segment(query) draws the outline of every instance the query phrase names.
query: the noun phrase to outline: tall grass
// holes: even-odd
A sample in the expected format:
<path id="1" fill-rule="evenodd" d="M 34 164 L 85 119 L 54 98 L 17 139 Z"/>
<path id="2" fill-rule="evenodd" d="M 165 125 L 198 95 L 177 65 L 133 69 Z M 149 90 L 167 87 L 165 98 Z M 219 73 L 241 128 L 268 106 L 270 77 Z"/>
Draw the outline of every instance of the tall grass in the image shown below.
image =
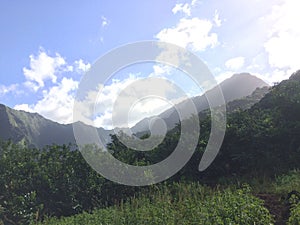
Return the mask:
<path id="1" fill-rule="evenodd" d="M 117 205 L 112 207 L 96 210 L 89 214 L 85 213 L 61 219 L 54 218 L 50 218 L 39 224 L 52 225 L 72 225 L 83 224 L 87 225 L 110 224 L 124 225 L 145 224 L 161 225 L 162 224 L 173 225 L 178 224 L 182 225 L 187 224 L 264 224 L 269 224 L 273 223 L 273 219 L 268 210 L 263 205 L 263 201 L 253 196 L 250 189 L 247 185 L 239 189 L 232 189 L 228 188 L 223 190 L 217 188 L 213 189 L 196 183 L 174 183 L 158 186 L 154 186 L 147 193 L 143 193 Z"/>

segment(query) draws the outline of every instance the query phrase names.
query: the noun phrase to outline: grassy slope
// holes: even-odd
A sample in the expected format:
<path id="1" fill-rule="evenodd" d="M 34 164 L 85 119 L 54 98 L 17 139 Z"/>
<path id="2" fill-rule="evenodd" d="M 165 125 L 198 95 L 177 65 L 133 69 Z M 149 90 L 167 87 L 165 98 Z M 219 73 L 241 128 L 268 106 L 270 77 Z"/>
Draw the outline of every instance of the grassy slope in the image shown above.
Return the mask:
<path id="1" fill-rule="evenodd" d="M 274 180 L 267 178 L 259 178 L 240 180 L 233 179 L 220 181 L 220 186 L 212 187 L 204 186 L 198 183 L 180 183 L 166 184 L 155 186 L 148 192 L 132 198 L 128 201 L 111 207 L 95 210 L 89 214 L 87 212 L 70 217 L 60 218 L 48 218 L 44 222 L 39 224 L 53 225 L 59 224 L 63 225 L 80 224 L 94 225 L 95 224 L 231 224 L 270 224 L 274 222 L 277 224 L 300 224 L 300 208 L 298 192 L 300 193 L 300 171 L 292 171 L 289 173 L 278 177 Z M 244 185 L 240 183 L 249 181 L 250 185 Z"/>
<path id="2" fill-rule="evenodd" d="M 146 194 L 132 198 L 127 202 L 112 207 L 96 210 L 92 213 L 85 213 L 69 217 L 59 219 L 53 218 L 46 220 L 43 224 L 51 225 L 58 224 L 66 225 L 70 224 L 88 224 L 92 225 L 97 224 L 231 224 L 269 224 L 273 222 L 273 218 L 267 209 L 263 205 L 263 201 L 253 195 L 248 185 L 244 185 L 240 188 L 212 188 L 200 185 L 199 183 L 174 183 L 170 185 L 162 185 L 154 187 L 151 191 Z"/>

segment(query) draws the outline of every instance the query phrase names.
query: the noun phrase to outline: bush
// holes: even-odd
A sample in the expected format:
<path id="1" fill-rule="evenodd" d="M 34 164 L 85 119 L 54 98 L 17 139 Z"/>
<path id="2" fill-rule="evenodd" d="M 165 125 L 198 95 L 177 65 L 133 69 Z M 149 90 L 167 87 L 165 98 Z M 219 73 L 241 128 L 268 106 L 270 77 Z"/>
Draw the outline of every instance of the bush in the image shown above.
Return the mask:
<path id="1" fill-rule="evenodd" d="M 243 188 L 235 190 L 228 189 L 222 190 L 214 190 L 195 183 L 189 184 L 180 184 L 176 183 L 171 185 L 165 185 L 161 186 L 157 189 L 153 188 L 149 193 L 136 197 L 125 203 L 117 206 L 96 210 L 91 214 L 85 213 L 62 219 L 52 218 L 41 223 L 48 225 L 61 224 L 63 225 L 84 224 L 88 225 L 101 224 L 179 224 L 270 224 L 274 221 L 268 210 L 263 205 L 263 201 L 257 198 L 252 195 L 249 186 L 244 186 Z"/>
<path id="2" fill-rule="evenodd" d="M 288 222 L 289 225 L 295 225 L 300 224 L 300 203 L 293 205 L 292 210 L 291 208 L 290 216 Z"/>
<path id="3" fill-rule="evenodd" d="M 296 191 L 300 192 L 300 171 L 298 170 L 293 170 L 288 173 L 277 177 L 276 180 L 275 188 L 276 192 L 280 193 L 284 193 L 284 194 L 288 193 L 292 191 Z"/>

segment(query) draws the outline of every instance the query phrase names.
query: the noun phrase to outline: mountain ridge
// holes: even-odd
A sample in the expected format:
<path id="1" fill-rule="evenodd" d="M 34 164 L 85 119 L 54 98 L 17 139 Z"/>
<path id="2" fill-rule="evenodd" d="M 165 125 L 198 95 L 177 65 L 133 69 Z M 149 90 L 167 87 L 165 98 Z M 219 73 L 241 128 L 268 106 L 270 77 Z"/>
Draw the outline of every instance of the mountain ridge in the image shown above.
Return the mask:
<path id="1" fill-rule="evenodd" d="M 270 86 L 266 82 L 249 73 L 242 73 L 238 74 L 235 74 L 229 78 L 220 83 L 219 86 L 223 93 L 224 99 L 226 104 L 234 100 L 243 98 L 250 95 L 254 92 L 256 88 L 261 88 L 265 86 Z M 216 86 L 199 96 L 194 97 L 191 99 L 196 107 L 198 113 L 203 111 L 209 109 L 209 104 L 206 95 L 208 95 L 211 97 L 217 96 L 218 91 L 218 87 Z M 174 107 L 172 107 L 157 116 L 161 118 L 165 121 L 168 130 L 174 128 L 176 124 L 180 121 L 179 116 Z M 149 123 L 153 117 L 149 117 L 140 121 L 132 127 L 133 133 L 139 133 L 149 129 Z M 185 101 L 181 101 L 177 106 L 184 108 Z"/>
<path id="2" fill-rule="evenodd" d="M 61 124 L 43 117 L 37 113 L 31 113 L 20 110 L 15 110 L 0 103 L 0 139 L 6 140 L 11 139 L 13 142 L 26 143 L 30 146 L 41 148 L 47 145 L 56 144 L 61 145 L 63 144 L 76 143 L 75 136 L 74 138 L 72 124 Z M 233 75 L 232 77 L 224 81 L 220 84 L 226 92 L 224 97 L 227 104 L 231 100 L 238 99 L 251 95 L 255 89 L 267 85 L 266 83 L 252 75 L 244 73 L 244 75 L 238 74 Z M 204 96 L 204 95 L 195 97 L 192 99 L 195 103 L 198 113 L 207 109 L 208 104 Z M 173 113 L 172 108 L 165 111 L 161 114 L 162 118 L 167 120 L 167 124 L 169 125 L 168 129 L 172 128 L 175 123 L 177 122 L 176 117 L 172 117 Z M 239 89 L 238 95 L 234 96 L 229 90 L 235 89 L 233 84 L 240 83 L 245 77 L 249 78 L 253 81 L 250 86 L 240 85 L 238 87 L 245 87 L 244 90 Z M 96 128 L 98 132 L 104 139 L 107 144 L 110 140 L 110 135 L 115 133 L 113 130 L 106 130 L 102 128 Z M 138 124 L 146 121 L 142 128 L 137 129 L 136 124 L 132 129 L 133 133 L 143 132 L 147 131 L 149 127 L 147 117 L 138 123 Z M 213 93 L 214 88 L 210 89 Z M 184 103 L 178 103 L 183 105 Z M 246 104 L 245 102 L 240 104 Z M 228 92 L 231 94 L 226 94 Z M 236 82 L 229 82 L 232 81 Z"/>

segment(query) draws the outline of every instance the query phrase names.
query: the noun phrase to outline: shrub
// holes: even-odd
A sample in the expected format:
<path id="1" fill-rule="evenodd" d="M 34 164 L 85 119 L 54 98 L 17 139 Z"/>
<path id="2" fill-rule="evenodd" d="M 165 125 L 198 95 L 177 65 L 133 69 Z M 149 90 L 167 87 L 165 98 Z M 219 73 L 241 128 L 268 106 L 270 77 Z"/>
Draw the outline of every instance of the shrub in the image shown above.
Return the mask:
<path id="1" fill-rule="evenodd" d="M 229 189 L 221 190 L 214 190 L 200 185 L 196 183 L 186 184 L 180 184 L 176 183 L 171 185 L 165 185 L 161 186 L 157 189 L 152 189 L 149 193 L 136 197 L 125 203 L 117 206 L 96 210 L 91 214 L 85 213 L 66 218 L 58 219 L 54 218 L 44 221 L 45 225 L 60 224 L 64 225 L 83 224 L 89 225 L 100 224 L 179 224 L 269 224 L 273 223 L 273 219 L 268 210 L 263 205 L 263 201 L 252 195 L 249 186 L 244 186 L 243 188 L 234 190 Z"/>
<path id="2" fill-rule="evenodd" d="M 291 208 L 290 216 L 288 222 L 289 225 L 295 225 L 300 224 L 300 203 L 293 205 L 292 210 Z"/>

